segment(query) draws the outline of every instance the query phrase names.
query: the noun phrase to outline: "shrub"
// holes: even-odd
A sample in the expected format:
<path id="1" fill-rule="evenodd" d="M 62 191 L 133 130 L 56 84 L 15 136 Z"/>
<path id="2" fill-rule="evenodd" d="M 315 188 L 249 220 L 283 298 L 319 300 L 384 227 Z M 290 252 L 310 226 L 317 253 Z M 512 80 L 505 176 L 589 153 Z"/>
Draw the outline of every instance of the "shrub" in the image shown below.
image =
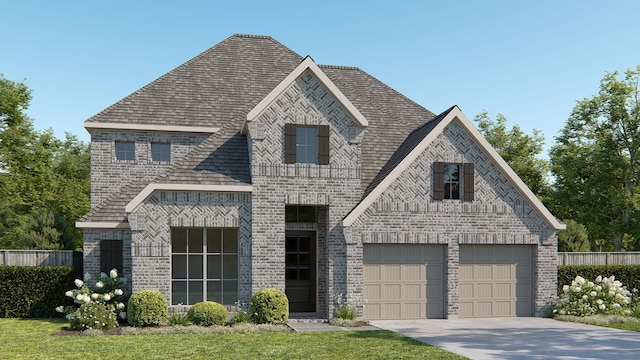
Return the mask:
<path id="1" fill-rule="evenodd" d="M 189 320 L 194 324 L 204 326 L 221 325 L 225 325 L 228 319 L 228 313 L 225 307 L 217 302 L 207 301 L 194 304 L 189 310 L 188 313 Z"/>
<path id="2" fill-rule="evenodd" d="M 91 301 L 80 305 L 76 312 L 73 313 L 74 316 L 70 317 L 70 324 L 72 329 L 79 330 L 89 330 L 94 329 L 98 330 L 109 329 L 114 329 L 117 325 L 117 315 L 110 309 L 109 309 L 107 304 Z"/>
<path id="3" fill-rule="evenodd" d="M 73 300 L 76 306 L 67 306 L 59 305 L 55 310 L 61 313 L 67 313 L 66 317 L 70 322 L 71 328 L 75 330 L 108 329 L 118 326 L 116 312 L 124 319 L 126 316 L 125 305 L 122 301 L 124 294 L 123 288 L 125 284 L 125 280 L 119 277 L 116 269 L 112 269 L 109 275 L 102 273 L 93 275 L 88 273 L 84 275 L 84 280 L 77 279 L 73 282 L 77 288 L 66 292 L 65 295 Z"/>
<path id="4" fill-rule="evenodd" d="M 568 265 L 563 266 L 558 266 L 558 294 L 562 295 L 564 285 L 570 285 L 577 276 L 580 276 L 586 279 L 594 279 L 600 275 L 608 277 L 613 276 L 618 280 L 627 286 L 628 290 L 640 289 L 640 265 Z"/>
<path id="5" fill-rule="evenodd" d="M 631 314 L 627 308 L 631 302 L 631 294 L 614 276 L 608 277 L 610 278 L 599 276 L 593 281 L 589 281 L 578 275 L 570 285 L 564 285 L 563 289 L 563 293 L 553 310 L 553 315 L 591 316 L 589 315 L 619 313 Z"/>
<path id="6" fill-rule="evenodd" d="M 0 318 L 5 317 L 39 318 L 60 317 L 61 315 L 54 310 L 55 306 L 59 304 L 72 305 L 72 301 L 64 295 L 65 291 L 73 287 L 74 273 L 72 267 L 66 266 L 0 266 Z"/>
<path id="7" fill-rule="evenodd" d="M 135 326 L 157 325 L 167 320 L 168 316 L 168 302 L 164 295 L 158 291 L 154 290 L 143 290 L 132 294 L 128 302 L 127 311 L 127 318 L 130 325 Z"/>
<path id="8" fill-rule="evenodd" d="M 289 311 L 289 304 L 286 295 L 281 291 L 271 288 L 263 289 L 255 293 L 252 298 L 250 310 L 252 320 L 259 324 L 270 323 L 268 324 L 285 323 L 288 321 Z"/>
<path id="9" fill-rule="evenodd" d="M 356 310 L 347 300 L 342 294 L 339 294 L 334 297 L 335 310 L 334 311 L 336 317 L 341 319 L 348 320 L 354 320 L 356 317 Z"/>

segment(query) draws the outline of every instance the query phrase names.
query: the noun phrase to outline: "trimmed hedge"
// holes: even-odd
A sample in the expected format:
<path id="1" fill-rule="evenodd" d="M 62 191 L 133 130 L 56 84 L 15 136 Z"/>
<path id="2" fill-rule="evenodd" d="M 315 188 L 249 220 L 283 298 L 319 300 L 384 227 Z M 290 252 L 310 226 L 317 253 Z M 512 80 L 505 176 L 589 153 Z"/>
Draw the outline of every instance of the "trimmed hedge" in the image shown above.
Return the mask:
<path id="1" fill-rule="evenodd" d="M 162 293 L 156 290 L 141 290 L 131 295 L 127 305 L 127 319 L 129 324 L 133 326 L 140 326 L 157 325 L 163 322 L 166 322 L 168 318 L 168 302 Z"/>
<path id="2" fill-rule="evenodd" d="M 216 302 L 208 301 L 195 303 L 188 311 L 188 316 L 192 323 L 196 325 L 206 326 L 219 325 L 225 325 L 228 319 L 228 312 L 224 306 Z"/>
<path id="3" fill-rule="evenodd" d="M 640 265 L 567 265 L 565 266 L 558 266 L 558 294 L 562 294 L 562 287 L 565 285 L 571 285 L 571 283 L 578 275 L 588 280 L 593 281 L 598 275 L 609 277 L 613 275 L 618 280 L 631 292 L 634 288 L 640 289 Z"/>
<path id="4" fill-rule="evenodd" d="M 272 324 L 285 323 L 288 321 L 289 313 L 289 305 L 287 295 L 279 290 L 272 288 L 267 288 L 258 291 L 252 296 L 250 311 L 252 321 L 259 324 Z"/>
<path id="5" fill-rule="evenodd" d="M 63 315 L 55 311 L 55 307 L 61 305 L 73 305 L 73 301 L 63 294 L 74 287 L 74 269 L 69 266 L 0 266 L 0 318 L 38 318 L 59 317 Z"/>

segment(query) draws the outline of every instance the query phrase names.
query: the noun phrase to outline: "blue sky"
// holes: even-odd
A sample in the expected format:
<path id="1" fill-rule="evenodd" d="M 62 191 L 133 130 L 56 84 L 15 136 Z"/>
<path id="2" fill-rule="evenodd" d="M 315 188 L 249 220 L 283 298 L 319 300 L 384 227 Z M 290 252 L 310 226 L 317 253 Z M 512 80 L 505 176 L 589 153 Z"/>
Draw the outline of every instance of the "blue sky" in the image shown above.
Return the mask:
<path id="1" fill-rule="evenodd" d="M 622 71 L 640 65 L 640 1 L 400 1 L 199 1 L 60 1 L 0 0 L 0 72 L 8 79 L 25 82 L 34 92 L 29 113 L 38 129 L 52 128 L 60 139 L 67 131 L 88 142 L 90 137 L 83 127 L 84 120 L 205 50 L 235 33 L 269 35 L 303 56 L 311 55 L 318 64 L 357 66 L 437 114 L 456 103 L 470 119 L 485 109 L 494 118 L 499 112 L 530 134 L 533 127 L 542 130 L 549 146 L 566 121 L 576 101 L 595 94 L 605 72 Z"/>

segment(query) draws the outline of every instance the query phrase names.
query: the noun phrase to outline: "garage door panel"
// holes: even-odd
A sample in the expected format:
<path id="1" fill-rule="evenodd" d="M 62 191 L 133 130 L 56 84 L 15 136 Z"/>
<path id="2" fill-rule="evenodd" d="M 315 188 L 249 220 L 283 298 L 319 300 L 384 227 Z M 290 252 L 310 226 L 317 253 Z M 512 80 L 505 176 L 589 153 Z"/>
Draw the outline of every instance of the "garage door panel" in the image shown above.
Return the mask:
<path id="1" fill-rule="evenodd" d="M 403 281 L 421 281 L 426 280 L 426 269 L 425 265 L 419 264 L 411 264 L 409 265 L 401 265 L 401 270 L 402 272 L 401 277 Z"/>
<path id="2" fill-rule="evenodd" d="M 528 316 L 533 316 L 533 246 L 521 245 L 460 245 L 459 288 L 460 317 Z"/>
<path id="3" fill-rule="evenodd" d="M 380 284 L 365 284 L 363 288 L 363 292 L 364 298 L 369 300 L 372 301 L 377 301 L 381 299 L 381 293 L 382 293 Z"/>
<path id="4" fill-rule="evenodd" d="M 444 246 L 439 245 L 379 244 L 364 244 L 364 296 L 366 300 L 364 315 L 365 319 L 385 319 L 444 318 Z M 371 285 L 379 285 L 380 293 L 373 292 Z M 376 268 L 375 272 L 369 268 Z"/>

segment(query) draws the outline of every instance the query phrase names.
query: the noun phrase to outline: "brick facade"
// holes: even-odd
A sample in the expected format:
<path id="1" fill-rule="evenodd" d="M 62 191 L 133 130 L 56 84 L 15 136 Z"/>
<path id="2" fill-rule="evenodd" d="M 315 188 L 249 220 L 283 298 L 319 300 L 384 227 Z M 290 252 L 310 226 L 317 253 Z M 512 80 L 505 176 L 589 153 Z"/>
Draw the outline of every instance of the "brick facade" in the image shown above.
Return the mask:
<path id="1" fill-rule="evenodd" d="M 91 206 L 93 207 L 101 203 L 110 195 L 129 182 L 139 180 L 149 180 L 168 169 L 171 164 L 179 160 L 188 152 L 207 138 L 208 134 L 173 133 L 133 131 L 99 130 L 91 130 Z M 171 163 L 162 163 L 151 161 L 151 142 L 171 143 Z M 136 161 L 117 161 L 115 153 L 115 141 L 135 142 Z"/>
<path id="2" fill-rule="evenodd" d="M 363 243 L 410 243 L 447 245 L 447 313 L 450 318 L 458 315 L 458 286 L 459 246 L 466 244 L 517 244 L 536 245 L 535 258 L 536 266 L 534 278 L 536 314 L 540 314 L 545 303 L 556 294 L 557 273 L 556 262 L 557 246 L 555 232 L 532 207 L 509 180 L 497 168 L 463 128 L 455 122 L 450 123 L 429 147 L 392 183 L 357 221 L 353 230 L 361 240 L 352 242 L 358 249 L 353 251 L 360 254 Z M 459 200 L 433 200 L 433 165 L 436 161 L 475 164 L 475 200 L 470 202 Z M 354 272 L 353 288 L 358 288 L 362 282 L 361 273 Z M 365 299 L 354 299 L 358 302 Z"/>

